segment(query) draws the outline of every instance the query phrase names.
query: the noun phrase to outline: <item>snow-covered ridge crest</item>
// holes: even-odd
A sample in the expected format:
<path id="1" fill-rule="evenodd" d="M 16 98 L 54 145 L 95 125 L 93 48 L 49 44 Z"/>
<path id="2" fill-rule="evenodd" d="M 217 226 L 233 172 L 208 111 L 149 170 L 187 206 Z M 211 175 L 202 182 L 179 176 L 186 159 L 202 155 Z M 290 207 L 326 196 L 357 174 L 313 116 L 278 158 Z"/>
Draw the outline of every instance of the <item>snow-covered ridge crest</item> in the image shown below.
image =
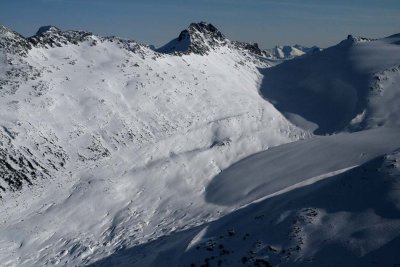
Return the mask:
<path id="1" fill-rule="evenodd" d="M 94 46 L 101 42 L 114 42 L 118 44 L 122 47 L 130 51 L 137 52 L 137 51 L 146 50 L 147 46 L 139 43 L 133 40 L 120 38 L 113 36 L 103 37 L 95 35 L 91 32 L 84 31 L 70 30 L 63 31 L 58 28 L 54 26 L 42 26 L 37 32 L 34 36 L 28 38 L 27 40 L 35 46 L 38 47 L 61 47 L 70 44 L 77 45 L 83 42 L 87 42 L 90 46 Z"/>
<path id="2" fill-rule="evenodd" d="M 400 75 L 398 68 L 400 57 L 400 39 L 398 35 L 394 35 L 384 38 L 375 40 L 350 36 L 336 45 L 306 56 L 287 61 L 273 68 L 263 70 L 264 78 L 262 94 L 295 124 L 312 129 L 318 134 L 334 133 L 345 130 L 356 131 L 386 125 L 400 125 L 399 98 L 398 82 Z"/>
<path id="3" fill-rule="evenodd" d="M 292 46 L 276 47 L 273 49 L 264 50 L 259 47 L 257 43 L 251 43 L 236 41 L 232 41 L 226 38 L 223 33 L 210 23 L 204 22 L 191 23 L 188 28 L 182 31 L 179 36 L 160 48 L 153 50 L 162 54 L 186 55 L 191 54 L 205 55 L 216 49 L 226 46 L 230 48 L 244 51 L 264 58 L 275 59 L 289 59 L 316 51 L 321 49 L 315 47 L 309 48 L 298 45 Z M 86 42 L 93 46 L 100 42 L 115 42 L 126 49 L 133 52 L 149 50 L 150 46 L 138 42 L 130 39 L 125 39 L 113 36 L 105 37 L 99 36 L 87 31 L 77 30 L 62 30 L 55 26 L 50 25 L 40 27 L 35 35 L 27 38 L 0 25 L 1 27 L 0 46 L 8 49 L 10 53 L 17 53 L 24 55 L 33 47 L 60 47 L 71 44 L 76 45 Z"/>
<path id="4" fill-rule="evenodd" d="M 21 35 L 14 31 L 13 31 L 2 25 L 0 25 L 0 49 L 7 53 L 22 55 L 26 55 L 26 51 L 30 49 L 31 48 L 31 44 Z"/>
<path id="5" fill-rule="evenodd" d="M 74 31 L 62 31 L 54 27 L 44 27 L 32 38 L 23 38 L 6 30 L 0 42 L 9 37 L 11 41 L 20 40 L 30 45 L 23 56 L 0 48 L 0 193 L 1 197 L 0 246 L 0 262 L 19 266 L 74 265 L 81 266 L 106 256 L 123 247 L 130 247 L 181 229 L 193 226 L 220 216 L 221 210 L 205 203 L 203 192 L 209 180 L 222 170 L 241 158 L 270 147 L 307 137 L 311 135 L 287 121 L 272 105 L 260 97 L 258 90 L 261 79 L 259 68 L 270 67 L 269 62 L 260 60 L 252 53 L 224 45 L 224 37 L 211 26 L 192 25 L 191 31 L 202 38 L 211 38 L 221 46 L 202 55 L 192 53 L 179 56 L 158 53 L 140 45 L 142 53 L 126 48 L 130 41 L 121 41 L 117 38 L 101 38 L 86 32 Z M 18 222 L 24 226 L 16 232 Z M 32 218 L 20 220 L 20 216 Z M 21 256 L 15 257 L 15 250 Z"/>
<path id="6" fill-rule="evenodd" d="M 3 48 L 6 53 L 26 56 L 29 50 L 30 50 L 34 47 L 48 48 L 61 47 L 68 45 L 78 45 L 85 42 L 92 46 L 96 45 L 100 42 L 115 42 L 121 47 L 134 52 L 146 50 L 150 50 L 147 45 L 142 44 L 133 40 L 120 38 L 113 36 L 104 37 L 95 35 L 91 32 L 79 30 L 62 30 L 55 26 L 43 26 L 39 28 L 35 35 L 28 37 L 27 38 L 11 30 L 4 26 L 0 25 L 0 48 Z"/>
<path id="7" fill-rule="evenodd" d="M 347 41 L 324 51 L 276 65 L 280 60 L 260 60 L 257 46 L 229 41 L 213 28 L 200 25 L 192 29 L 198 41 L 209 49 L 203 53 L 162 54 L 140 45 L 137 52 L 134 41 L 99 37 L 82 32 L 61 31 L 52 27 L 43 27 L 36 36 L 37 45 L 4 28 L 0 39 L 9 41 L 0 51 L 0 196 L 0 262 L 7 266 L 83 266 L 102 260 L 93 266 L 173 266 L 190 265 L 207 259 L 228 266 L 235 266 L 241 262 L 268 263 L 291 267 L 293 262 L 301 265 L 316 254 L 309 250 L 329 249 L 328 261 L 344 259 L 333 254 L 330 245 L 354 238 L 353 251 L 375 251 L 383 257 L 388 254 L 375 249 L 376 239 L 383 249 L 399 247 L 388 242 L 400 232 L 398 178 L 399 154 L 394 155 L 382 170 L 395 173 L 387 176 L 394 185 L 390 189 L 379 164 L 368 164 L 369 160 L 388 153 L 399 146 L 399 55 L 398 38 L 353 44 Z M 225 214 L 266 196 L 270 197 L 257 209 L 242 209 L 246 212 L 218 220 Z M 387 212 L 369 212 L 377 199 L 386 210 L 388 197 L 393 197 L 393 209 Z M 30 47 L 22 55 L 11 50 L 14 41 L 26 42 Z M 319 218 L 343 222 L 337 230 L 325 231 L 330 224 L 320 223 Z M 350 120 L 360 133 L 334 134 L 344 129 Z M 332 132 L 332 136 L 316 137 L 303 129 L 319 127 L 320 134 Z M 321 232 L 335 235 L 347 229 L 351 230 L 330 243 Z M 360 200 L 359 216 L 347 208 L 355 199 Z M 211 226 L 195 238 L 191 237 L 197 226 Z M 331 182 L 341 171 L 343 175 L 333 188 Z M 353 173 L 344 171 L 359 164 L 363 164 Z M 322 117 L 308 116 L 307 107 Z M 319 191 L 321 179 L 327 179 L 323 191 Z M 366 178 L 364 165 L 374 172 Z M 331 202 L 331 191 L 340 201 Z M 372 235 L 359 234 L 367 228 Z M 346 210 L 349 217 L 335 211 Z M 384 236 L 376 227 L 383 225 Z M 350 174 L 354 181 L 346 185 Z M 189 29 L 180 40 L 191 34 Z M 260 92 L 276 106 L 261 97 Z M 357 253 L 349 258 L 357 261 Z M 349 260 L 347 266 L 357 266 Z M 364 128 L 379 128 L 368 131 Z"/>
<path id="8" fill-rule="evenodd" d="M 35 46 L 45 46 L 47 45 L 53 47 L 61 47 L 62 45 L 66 45 L 70 43 L 75 44 L 85 41 L 90 40 L 94 40 L 92 32 L 78 31 L 74 31 L 70 30 L 66 31 L 63 31 L 58 28 L 54 26 L 44 26 L 40 28 L 34 36 L 28 38 L 28 41 Z"/>
<path id="9" fill-rule="evenodd" d="M 166 125 L 173 124 L 170 132 L 163 130 L 166 136 L 170 137 L 184 130 L 177 127 L 186 121 L 189 126 L 193 123 L 198 112 L 187 113 L 179 120 L 182 102 L 176 107 L 169 105 L 170 97 L 180 99 L 182 87 L 193 92 L 187 93 L 188 103 L 192 102 L 191 95 L 199 94 L 195 105 L 205 105 L 204 93 L 218 85 L 228 95 L 237 88 L 241 94 L 251 94 L 254 101 L 269 105 L 257 95 L 259 75 L 258 68 L 270 66 L 268 62 L 261 60 L 248 50 L 222 44 L 228 40 L 213 25 L 202 23 L 192 23 L 188 30 L 193 36 L 197 36 L 198 48 L 208 40 L 207 45 L 212 46 L 212 40 L 220 45 L 221 50 L 208 50 L 214 55 L 204 54 L 200 57 L 188 54 L 183 57 L 167 54 L 161 54 L 131 40 L 125 40 L 114 37 L 99 37 L 89 32 L 69 30 L 65 31 L 53 26 L 42 26 L 33 37 L 26 38 L 2 26 L 0 42 L 4 47 L 0 51 L 0 98 L 4 120 L 0 122 L 0 134 L 4 130 L 2 136 L 8 137 L 8 133 L 15 132 L 17 137 L 0 145 L 0 150 L 4 163 L 5 183 L 1 185 L 4 191 L 18 191 L 25 183 L 34 185 L 37 177 L 58 176 L 77 160 L 86 162 L 97 161 L 109 156 L 123 144 L 137 149 L 144 143 L 157 142 L 160 135 L 159 131 L 164 117 Z M 78 113 L 84 113 L 88 110 L 101 109 L 93 113 L 97 122 L 103 127 L 96 126 L 84 130 L 87 118 L 84 116 L 79 120 L 68 118 L 58 112 L 62 107 L 68 109 L 72 107 Z M 62 128 L 66 131 L 70 131 L 66 125 L 76 129 L 76 135 L 87 135 L 83 143 L 75 142 L 72 134 L 65 139 L 65 132 L 54 129 L 56 121 L 64 121 Z M 208 121 L 244 115 L 236 110 L 227 110 L 205 117 L 204 125 L 210 125 Z M 112 106 L 122 106 L 117 100 L 110 96 L 113 100 L 106 99 L 108 94 L 114 95 L 116 90 L 123 99 L 130 99 L 129 106 L 132 111 L 122 110 L 118 112 Z M 233 136 L 218 133 L 208 141 L 213 147 L 234 140 Z M 143 117 L 143 124 L 154 124 L 149 131 L 125 114 Z M 20 166 L 14 164 L 13 158 L 8 158 L 7 154 L 19 154 L 25 159 Z M 212 97 L 214 93 L 218 94 L 218 90 L 208 94 L 218 110 L 225 105 L 219 106 L 218 96 Z M 79 104 L 82 94 L 96 102 L 89 105 L 83 103 Z M 238 81 L 230 77 L 230 73 L 236 73 L 238 77 L 249 75 L 244 81 Z M 32 123 L 32 118 L 24 117 L 28 114 L 37 114 L 38 126 Z M 168 115 L 156 111 L 165 107 L 175 111 Z M 55 117 L 42 122 L 43 112 Z M 143 101 L 149 103 L 144 112 L 139 104 Z M 80 146 L 71 155 L 67 150 L 73 146 Z M 219 67 L 213 65 L 216 58 L 220 58 Z M 20 144 L 18 139 L 23 139 L 30 144 Z M 262 113 L 258 110 L 250 108 L 250 112 Z M 219 75 L 219 79 L 209 78 L 215 75 Z M 40 151 L 41 147 L 46 147 L 46 151 Z M 162 102 L 159 106 L 155 105 L 158 101 Z M 244 114 L 249 112 L 246 106 Z M 107 131 L 101 128 L 110 127 Z M 117 121 L 118 126 L 112 126 Z M 47 127 L 48 132 L 42 132 Z"/>

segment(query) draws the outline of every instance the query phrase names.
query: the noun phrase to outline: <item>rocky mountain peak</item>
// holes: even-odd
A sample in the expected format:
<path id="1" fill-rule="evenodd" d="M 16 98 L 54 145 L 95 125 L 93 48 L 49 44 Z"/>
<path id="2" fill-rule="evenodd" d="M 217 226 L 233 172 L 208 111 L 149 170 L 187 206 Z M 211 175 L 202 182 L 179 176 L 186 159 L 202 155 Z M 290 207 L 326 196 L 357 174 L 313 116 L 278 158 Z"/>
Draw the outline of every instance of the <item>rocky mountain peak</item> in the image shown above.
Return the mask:
<path id="1" fill-rule="evenodd" d="M 28 41 L 35 46 L 43 46 L 60 47 L 64 45 L 70 44 L 78 44 L 78 43 L 89 39 L 93 35 L 91 32 L 79 31 L 74 31 L 70 30 L 68 31 L 64 31 L 54 26 L 48 25 L 50 26 L 44 26 L 40 27 L 34 36 L 28 38 Z"/>
<path id="2" fill-rule="evenodd" d="M 272 56 L 270 52 L 260 49 L 258 44 L 256 43 L 252 43 L 254 44 L 243 42 L 235 41 L 231 43 L 233 44 L 235 48 L 248 51 L 249 52 L 256 55 L 263 57 L 271 58 Z"/>
<path id="3" fill-rule="evenodd" d="M 211 24 L 204 22 L 198 23 L 191 23 L 188 29 L 189 34 L 191 42 L 191 46 L 190 48 L 192 52 L 199 54 L 206 54 L 212 49 L 222 45 L 226 45 L 227 41 L 225 37 L 216 27 Z"/>
<path id="4" fill-rule="evenodd" d="M 244 42 L 230 41 L 212 24 L 205 22 L 200 22 L 198 23 L 191 23 L 188 28 L 182 31 L 179 36 L 160 48 L 156 49 L 156 51 L 163 53 L 191 54 L 189 53 L 204 55 L 208 54 L 212 50 L 222 46 L 228 45 L 232 48 L 246 51 L 253 54 L 263 57 L 271 57 L 270 53 L 259 48 L 257 43 L 252 44 Z"/>
<path id="5" fill-rule="evenodd" d="M 204 37 L 211 39 L 215 39 L 217 40 L 224 41 L 225 37 L 216 27 L 209 23 L 205 22 L 202 22 L 198 23 L 191 23 L 188 29 L 190 34 L 194 37 L 196 36 L 196 33 L 200 33 L 204 35 Z"/>
<path id="6" fill-rule="evenodd" d="M 204 55 L 209 53 L 213 49 L 227 43 L 227 39 L 225 37 L 216 27 L 209 23 L 203 22 L 197 23 L 191 23 L 188 28 L 182 31 L 177 38 L 171 41 L 156 51 L 163 53 L 183 53 L 185 54 L 192 53 Z"/>
<path id="7" fill-rule="evenodd" d="M 30 48 L 30 45 L 23 36 L 13 31 L 2 25 L 0 25 L 0 49 L 2 49 L 7 53 L 23 55 L 25 55 L 27 50 Z"/>
<path id="8" fill-rule="evenodd" d="M 45 34 L 58 33 L 62 31 L 58 28 L 54 26 L 49 25 L 47 26 L 43 26 L 39 28 L 35 35 L 41 35 Z"/>

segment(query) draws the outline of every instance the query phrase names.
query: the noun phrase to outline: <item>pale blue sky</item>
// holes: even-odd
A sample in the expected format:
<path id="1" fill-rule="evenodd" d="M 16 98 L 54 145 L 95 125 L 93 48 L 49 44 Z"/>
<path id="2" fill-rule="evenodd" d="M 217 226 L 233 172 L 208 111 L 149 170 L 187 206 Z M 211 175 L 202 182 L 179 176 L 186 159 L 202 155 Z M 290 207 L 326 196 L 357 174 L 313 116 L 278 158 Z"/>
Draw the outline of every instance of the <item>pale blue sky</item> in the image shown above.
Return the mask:
<path id="1" fill-rule="evenodd" d="M 266 48 L 276 45 L 289 44 L 317 45 L 324 47 L 334 44 L 345 38 L 349 34 L 360 35 L 368 37 L 381 37 L 400 32 L 400 0 L 240 0 L 58 0 L 0 0 L 0 23 L 26 36 L 33 35 L 40 26 L 47 25 L 54 25 L 64 29 L 80 29 L 90 31 L 100 35 L 114 35 L 139 41 L 145 43 L 159 46 L 176 37 L 182 29 L 186 28 L 191 22 L 206 21 L 212 23 L 224 33 L 229 39 L 259 43 L 261 47 Z"/>

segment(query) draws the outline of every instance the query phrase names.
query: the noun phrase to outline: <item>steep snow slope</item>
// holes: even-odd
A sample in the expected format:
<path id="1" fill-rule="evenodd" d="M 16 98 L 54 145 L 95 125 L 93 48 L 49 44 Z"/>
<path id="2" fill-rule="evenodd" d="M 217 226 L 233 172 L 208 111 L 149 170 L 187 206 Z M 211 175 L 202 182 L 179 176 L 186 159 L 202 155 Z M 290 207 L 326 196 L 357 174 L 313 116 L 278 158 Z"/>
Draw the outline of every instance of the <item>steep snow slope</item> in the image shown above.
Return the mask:
<path id="1" fill-rule="evenodd" d="M 213 265 L 344 266 L 392 265 L 400 263 L 397 253 L 400 224 L 398 186 L 398 154 L 399 140 L 398 35 L 374 41 L 350 37 L 335 47 L 276 65 L 279 61 L 267 59 L 257 45 L 230 41 L 212 25 L 203 22 L 192 24 L 177 39 L 156 51 L 135 41 L 109 37 L 105 38 L 81 31 L 64 31 L 51 26 L 42 27 L 34 37 L 26 38 L 5 28 L 0 27 L 0 191 L 1 195 L 0 222 L 0 262 L 6 266 L 50 266 L 54 265 L 135 266 Z M 322 134 L 348 130 L 361 131 L 316 137 L 289 122 L 282 113 L 295 124 Z"/>
<path id="2" fill-rule="evenodd" d="M 92 266 L 194 266 L 311 266 L 396 266 L 400 261 L 400 257 L 397 252 L 400 238 L 400 151 L 391 151 L 400 146 L 398 139 L 400 128 L 382 128 L 362 132 L 321 137 L 280 146 L 245 159 L 224 171 L 212 180 L 220 184 L 211 183 L 207 188 L 209 200 L 223 204 L 238 202 L 247 202 L 265 196 L 256 202 L 213 222 L 120 252 L 97 263 Z M 246 190 L 249 185 L 260 186 L 260 190 Z M 327 151 L 333 151 L 331 163 Z M 306 181 L 302 175 L 309 175 Z M 308 155 L 298 155 L 307 151 Z M 287 186 L 277 186 L 278 182 Z M 317 166 L 321 167 L 316 170 L 312 169 Z"/>
<path id="3" fill-rule="evenodd" d="M 217 175 L 207 185 L 204 196 L 208 203 L 243 208 L 214 221 L 118 252 L 98 262 L 92 266 L 118 265 L 123 266 L 333 266 L 395 266 L 399 264 L 400 213 L 399 168 L 400 129 L 398 123 L 399 90 L 397 60 L 399 55 L 397 35 L 380 40 L 349 39 L 336 46 L 310 56 L 296 59 L 266 70 L 261 90 L 264 95 L 274 96 L 275 105 L 282 111 L 290 110 L 288 117 L 303 127 L 317 126 L 320 133 L 329 133 L 346 129 L 360 131 L 322 136 L 278 146 L 239 161 Z M 314 115 L 310 123 L 301 117 L 309 119 L 306 115 Z"/>
<path id="4" fill-rule="evenodd" d="M 372 130 L 357 132 L 352 134 L 344 133 L 326 137 L 317 137 L 310 139 L 279 146 L 251 156 L 235 164 L 215 177 L 207 187 L 206 199 L 211 202 L 222 205 L 247 204 L 253 201 L 306 181 L 311 178 L 323 176 L 327 174 L 360 165 L 379 156 L 389 153 L 400 147 L 400 133 L 399 128 L 378 128 Z"/>
<path id="5" fill-rule="evenodd" d="M 275 68 L 265 70 L 261 94 L 272 103 L 294 123 L 304 128 L 314 130 L 318 134 L 332 133 L 346 129 L 357 130 L 390 124 L 399 125 L 399 92 L 398 87 L 400 54 L 399 35 L 377 40 L 368 40 L 351 36 L 337 45 L 306 57 L 297 58 L 279 65 Z"/>
<path id="6" fill-rule="evenodd" d="M 296 188 L 269 197 L 203 226 L 169 236 L 159 240 L 121 252 L 99 262 L 95 266 L 108 266 L 113 263 L 119 266 L 150 266 L 166 265 L 171 266 L 316 266 L 397 266 L 400 261 L 398 250 L 400 243 L 400 204 L 399 200 L 400 154 L 398 150 L 385 156 L 380 156 L 342 173 L 331 173 L 329 178 L 313 183 L 301 188 Z M 264 168 L 259 168 L 251 173 L 264 172 Z M 143 251 L 153 251 L 149 254 L 142 254 Z"/>
<path id="7" fill-rule="evenodd" d="M 2 27 L 0 122 L 0 169 L 3 175 L 1 180 L 0 261 L 7 266 L 84 265 L 121 250 L 218 218 L 236 207 L 221 207 L 205 202 L 204 190 L 211 178 L 239 159 L 272 146 L 308 137 L 308 133 L 292 125 L 272 105 L 261 98 L 257 92 L 262 78 L 257 68 L 270 66 L 269 62 L 251 50 L 252 45 L 235 45 L 217 32 L 211 24 L 192 24 L 188 32 L 197 41 L 193 49 L 180 56 L 158 53 L 134 41 L 99 37 L 87 32 L 63 31 L 51 26 L 41 28 L 35 36 L 26 39 Z M 221 42 L 213 46 L 215 33 Z"/>

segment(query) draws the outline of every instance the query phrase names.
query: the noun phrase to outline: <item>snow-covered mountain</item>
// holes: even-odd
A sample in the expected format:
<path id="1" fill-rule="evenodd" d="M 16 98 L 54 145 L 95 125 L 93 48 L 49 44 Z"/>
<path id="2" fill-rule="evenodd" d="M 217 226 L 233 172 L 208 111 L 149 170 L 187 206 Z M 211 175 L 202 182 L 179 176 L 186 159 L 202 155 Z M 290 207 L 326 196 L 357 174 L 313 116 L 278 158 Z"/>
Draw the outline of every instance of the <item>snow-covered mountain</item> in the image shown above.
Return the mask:
<path id="1" fill-rule="evenodd" d="M 89 263 L 122 249 L 212 220 L 231 210 L 208 204 L 204 198 L 204 189 L 209 181 L 224 168 L 244 157 L 272 146 L 306 137 L 308 133 L 292 125 L 274 107 L 259 96 L 258 90 L 262 77 L 258 69 L 273 64 L 243 47 L 238 48 L 228 45 L 209 46 L 213 41 L 208 37 L 198 41 L 196 48 L 203 44 L 204 54 L 194 50 L 182 55 L 162 54 L 134 41 L 99 37 L 86 32 L 74 31 L 62 31 L 54 27 L 44 27 L 34 36 L 26 39 L 6 28 L 2 28 L 1 93 L 1 161 L 2 181 L 1 262 L 11 265 L 51 265 L 55 263 L 74 265 Z M 212 35 L 215 30 L 210 24 L 191 24 L 200 32 Z"/>
<path id="2" fill-rule="evenodd" d="M 319 266 L 338 265 L 345 266 L 392 265 L 400 262 L 395 250 L 399 246 L 400 210 L 398 186 L 399 170 L 399 57 L 398 34 L 378 41 L 350 37 L 336 46 L 293 59 L 280 61 L 254 44 L 231 41 L 210 23 L 193 23 L 175 39 L 157 50 L 135 41 L 111 37 L 101 37 L 85 31 L 64 31 L 52 26 L 41 27 L 35 36 L 26 38 L 4 27 L 0 27 L 0 214 L 0 262 L 6 266 L 83 266 L 243 266 Z M 333 134 L 329 136 L 314 136 L 318 134 Z"/>
<path id="3" fill-rule="evenodd" d="M 315 46 L 311 47 L 307 47 L 296 44 L 297 45 L 289 46 L 290 45 L 282 46 L 276 46 L 272 49 L 268 49 L 264 52 L 269 53 L 269 54 L 271 58 L 280 59 L 293 59 L 293 58 L 307 54 L 312 54 L 320 51 L 323 50 Z"/>
<path id="4" fill-rule="evenodd" d="M 265 69 L 263 83 L 261 90 L 262 95 L 272 103 L 293 122 L 303 128 L 308 128 L 322 134 L 345 130 L 360 130 L 385 125 L 399 125 L 399 89 L 400 35 L 395 35 L 377 40 L 371 40 L 350 36 L 345 40 L 334 46 L 317 53 L 285 62 L 274 68 Z"/>

